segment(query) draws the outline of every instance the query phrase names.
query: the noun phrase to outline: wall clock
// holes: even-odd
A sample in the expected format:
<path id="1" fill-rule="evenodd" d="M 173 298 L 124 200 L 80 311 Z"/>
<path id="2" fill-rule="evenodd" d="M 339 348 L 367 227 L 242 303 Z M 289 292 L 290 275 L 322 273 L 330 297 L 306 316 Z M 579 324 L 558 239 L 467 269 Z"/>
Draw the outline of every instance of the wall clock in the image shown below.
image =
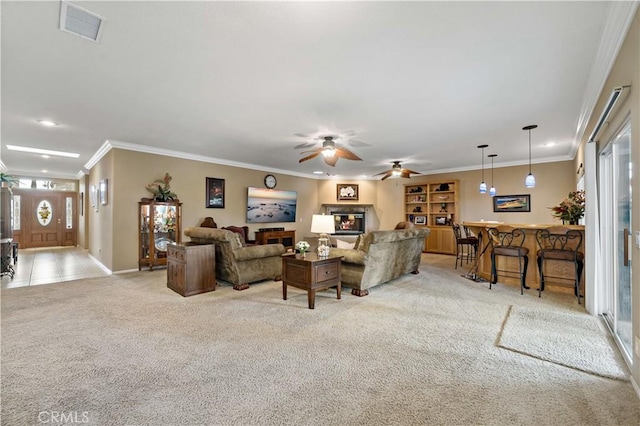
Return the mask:
<path id="1" fill-rule="evenodd" d="M 266 188 L 271 189 L 275 188 L 277 184 L 277 181 L 274 175 L 269 174 L 265 176 L 264 181 Z"/>

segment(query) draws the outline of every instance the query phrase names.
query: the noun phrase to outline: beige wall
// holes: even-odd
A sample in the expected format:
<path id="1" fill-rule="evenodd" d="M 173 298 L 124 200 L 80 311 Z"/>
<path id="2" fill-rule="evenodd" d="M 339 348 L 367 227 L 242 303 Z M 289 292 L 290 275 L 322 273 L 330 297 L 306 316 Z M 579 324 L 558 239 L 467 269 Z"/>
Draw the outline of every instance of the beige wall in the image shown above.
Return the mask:
<path id="1" fill-rule="evenodd" d="M 524 186 L 524 181 L 528 171 L 528 166 L 521 166 L 494 168 L 494 184 L 499 195 L 531 194 L 531 213 L 493 213 L 493 199 L 487 194 L 480 194 L 478 190 L 482 174 L 481 170 L 411 177 L 411 180 L 403 179 L 389 179 L 379 184 L 377 208 L 381 217 L 381 228 L 390 229 L 403 218 L 404 204 L 403 197 L 404 185 L 410 183 L 436 182 L 457 179 L 460 183 L 459 193 L 460 215 L 458 222 L 468 221 L 491 220 L 512 223 L 543 224 L 556 223 L 548 208 L 561 202 L 571 191 L 575 190 L 574 161 L 534 164 L 531 170 L 536 178 L 536 188 L 529 189 Z M 488 176 L 485 169 L 485 181 Z"/>
<path id="2" fill-rule="evenodd" d="M 95 227 L 90 244 L 91 253 L 113 271 L 138 269 L 138 203 L 141 199 L 152 195 L 144 188 L 147 183 L 162 177 L 167 172 L 173 177 L 171 188 L 177 195 L 182 204 L 182 228 L 199 225 L 205 217 L 212 216 L 219 227 L 234 225 L 246 225 L 246 199 L 248 186 L 264 187 L 264 172 L 118 149 L 112 149 L 91 171 L 92 184 L 105 177 L 109 179 L 111 199 L 108 206 L 100 206 L 100 212 L 91 212 L 96 221 L 90 220 L 90 227 Z M 297 235 L 309 234 L 311 214 L 318 212 L 317 180 L 277 174 L 278 183 L 277 188 L 298 191 L 297 223 L 253 224 L 249 226 L 251 234 L 262 227 L 280 226 L 298 231 Z M 225 209 L 205 207 L 206 177 L 225 179 Z M 113 241 L 114 252 L 112 257 L 102 255 L 108 244 L 105 240 Z M 108 225 L 112 217 L 114 226 Z"/>
<path id="3" fill-rule="evenodd" d="M 631 87 L 626 89 L 597 139 L 599 153 L 618 132 L 627 119 L 631 119 L 631 153 L 633 173 L 632 184 L 632 209 L 634 213 L 632 219 L 632 230 L 640 231 L 640 195 L 640 166 L 640 26 L 640 10 L 635 17 L 594 109 L 593 117 L 589 122 L 575 163 L 577 168 L 584 160 L 584 146 L 594 127 L 614 87 L 630 85 Z M 633 311 L 632 326 L 634 339 L 640 339 L 640 249 L 634 246 L 632 253 L 632 301 Z M 633 373 L 636 383 L 640 383 L 640 357 L 637 353 L 640 349 L 636 347 L 636 351 L 633 355 Z"/>
<path id="4" fill-rule="evenodd" d="M 219 227 L 246 224 L 246 199 L 248 186 L 262 187 L 265 172 L 125 150 L 113 149 L 91 169 L 88 185 L 97 185 L 100 179 L 109 179 L 109 202 L 106 206 L 100 205 L 97 212 L 87 204 L 88 242 L 90 253 L 111 270 L 120 271 L 138 269 L 138 201 L 151 195 L 145 188 L 146 183 L 163 176 L 166 171 L 173 177 L 171 188 L 177 195 L 182 204 L 182 228 L 199 225 L 205 217 L 212 216 Z M 367 222 L 368 230 L 392 229 L 397 222 L 404 220 L 404 184 L 454 179 L 460 180 L 460 221 L 493 220 L 520 223 L 552 223 L 549 207 L 560 202 L 575 186 L 573 161 L 535 165 L 533 170 L 537 180 L 537 187 L 527 191 L 523 182 L 528 170 L 526 166 L 499 168 L 494 169 L 494 179 L 499 194 L 531 194 L 532 209 L 531 213 L 494 213 L 490 196 L 478 194 L 477 187 L 481 179 L 481 171 L 462 172 L 415 177 L 411 179 L 388 179 L 384 181 L 320 180 L 277 174 L 278 188 L 298 191 L 298 209 L 295 223 L 267 224 L 249 224 L 250 234 L 262 227 L 279 226 L 295 230 L 298 239 L 310 235 L 310 219 L 312 214 L 323 212 L 323 205 L 361 204 L 372 205 L 368 211 Z M 205 177 L 225 178 L 225 209 L 209 209 L 205 207 Z M 336 187 L 337 183 L 357 183 L 359 187 L 359 201 L 337 201 Z"/>

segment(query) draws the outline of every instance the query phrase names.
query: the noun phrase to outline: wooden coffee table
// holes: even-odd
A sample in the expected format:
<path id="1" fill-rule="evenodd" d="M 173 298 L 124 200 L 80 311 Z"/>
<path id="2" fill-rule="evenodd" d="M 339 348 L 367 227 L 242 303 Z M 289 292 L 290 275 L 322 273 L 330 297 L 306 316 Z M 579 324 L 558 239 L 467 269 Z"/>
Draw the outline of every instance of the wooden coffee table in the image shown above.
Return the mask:
<path id="1" fill-rule="evenodd" d="M 286 254 L 282 256 L 283 295 L 283 299 L 287 301 L 287 286 L 291 286 L 308 291 L 308 303 L 309 309 L 314 309 L 315 305 L 315 291 L 328 289 L 335 286 L 337 287 L 337 299 L 341 299 L 341 262 L 342 256 L 332 256 L 319 258 L 316 253 L 306 253 L 304 257 L 298 254 Z"/>

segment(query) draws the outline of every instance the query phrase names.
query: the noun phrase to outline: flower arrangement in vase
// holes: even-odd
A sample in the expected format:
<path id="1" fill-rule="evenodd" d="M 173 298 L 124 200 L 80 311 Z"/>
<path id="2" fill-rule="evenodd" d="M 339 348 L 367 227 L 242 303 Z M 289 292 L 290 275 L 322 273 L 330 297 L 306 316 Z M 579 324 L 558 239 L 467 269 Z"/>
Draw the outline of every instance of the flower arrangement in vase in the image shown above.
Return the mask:
<path id="1" fill-rule="evenodd" d="M 560 219 L 565 223 L 572 225 L 577 225 L 579 220 L 584 216 L 585 208 L 585 191 L 580 190 L 570 192 L 567 197 L 558 205 L 550 208 L 554 217 Z"/>
<path id="2" fill-rule="evenodd" d="M 295 246 L 295 247 L 300 253 L 303 258 L 305 256 L 305 252 L 310 248 L 310 244 L 306 241 L 302 240 L 298 242 L 297 242 Z"/>

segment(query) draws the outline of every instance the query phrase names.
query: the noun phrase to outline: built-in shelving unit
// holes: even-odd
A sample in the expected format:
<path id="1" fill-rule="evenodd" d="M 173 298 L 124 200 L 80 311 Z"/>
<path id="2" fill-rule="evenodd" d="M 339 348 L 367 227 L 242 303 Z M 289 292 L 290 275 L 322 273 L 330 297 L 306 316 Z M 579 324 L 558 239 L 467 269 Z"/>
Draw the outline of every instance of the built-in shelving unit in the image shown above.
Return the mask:
<path id="1" fill-rule="evenodd" d="M 415 183 L 405 185 L 404 203 L 405 207 L 405 219 L 419 227 L 423 226 L 429 228 L 431 232 L 425 243 L 425 251 L 430 252 L 448 254 L 455 254 L 455 241 L 451 224 L 458 221 L 459 213 L 459 203 L 458 196 L 459 184 L 458 180 Z"/>

